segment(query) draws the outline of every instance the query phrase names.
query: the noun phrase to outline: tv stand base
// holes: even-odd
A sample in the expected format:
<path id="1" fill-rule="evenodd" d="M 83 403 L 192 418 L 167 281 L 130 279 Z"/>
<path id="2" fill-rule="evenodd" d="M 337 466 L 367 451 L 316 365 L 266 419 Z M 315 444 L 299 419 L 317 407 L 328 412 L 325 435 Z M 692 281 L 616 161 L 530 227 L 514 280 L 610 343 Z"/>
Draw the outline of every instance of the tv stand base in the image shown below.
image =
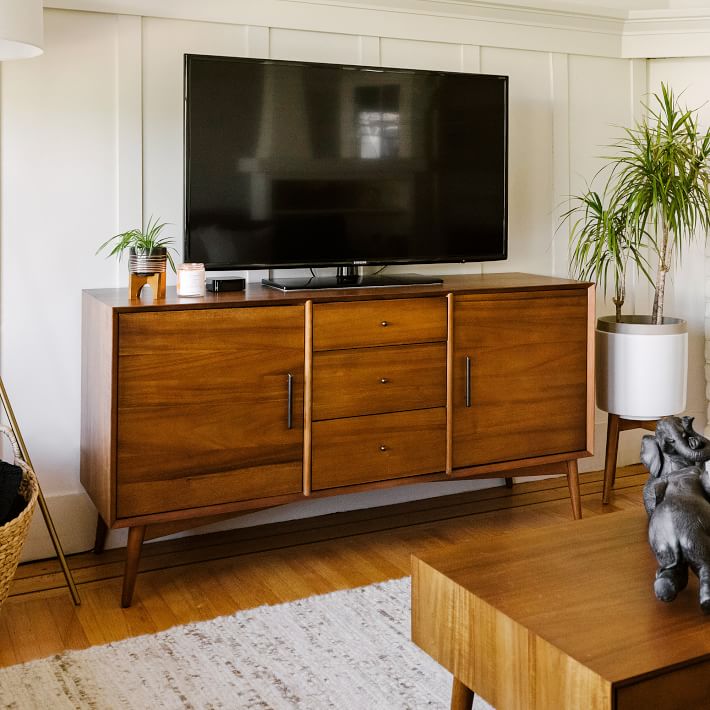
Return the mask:
<path id="1" fill-rule="evenodd" d="M 262 284 L 269 287 L 283 291 L 291 291 L 321 289 L 348 288 L 369 288 L 420 285 L 440 285 L 444 282 L 441 277 L 408 273 L 404 274 L 389 274 L 367 275 L 323 276 L 294 277 L 270 279 L 262 279 Z"/>

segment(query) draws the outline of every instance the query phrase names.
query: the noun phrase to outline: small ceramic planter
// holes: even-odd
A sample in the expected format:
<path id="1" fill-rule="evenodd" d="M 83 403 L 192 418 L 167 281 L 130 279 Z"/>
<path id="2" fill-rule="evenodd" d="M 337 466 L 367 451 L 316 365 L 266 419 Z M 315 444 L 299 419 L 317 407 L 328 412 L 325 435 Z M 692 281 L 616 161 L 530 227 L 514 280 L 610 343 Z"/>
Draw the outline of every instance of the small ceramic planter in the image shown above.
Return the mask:
<path id="1" fill-rule="evenodd" d="M 650 316 L 624 316 L 619 323 L 613 315 L 598 318 L 596 333 L 596 391 L 597 405 L 600 409 L 627 419 L 650 420 L 682 412 L 686 407 L 688 348 L 687 322 L 681 319 L 665 317 L 660 325 L 652 324 Z"/>
<path id="2" fill-rule="evenodd" d="M 158 247 L 147 253 L 137 253 L 134 248 L 130 248 L 128 267 L 131 274 L 147 275 L 157 273 L 165 273 L 167 268 L 167 248 L 163 247 Z"/>

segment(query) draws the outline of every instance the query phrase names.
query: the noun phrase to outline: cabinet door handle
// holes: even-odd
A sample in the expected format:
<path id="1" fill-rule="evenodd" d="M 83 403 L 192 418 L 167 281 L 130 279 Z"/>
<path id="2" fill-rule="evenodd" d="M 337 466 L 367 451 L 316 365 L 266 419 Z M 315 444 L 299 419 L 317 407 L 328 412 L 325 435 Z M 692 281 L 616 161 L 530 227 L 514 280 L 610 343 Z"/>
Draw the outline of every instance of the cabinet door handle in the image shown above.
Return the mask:
<path id="1" fill-rule="evenodd" d="M 466 356 L 465 386 L 465 407 L 471 407 L 471 358 L 468 356 Z"/>
<path id="2" fill-rule="evenodd" d="M 287 428 L 292 430 L 293 426 L 292 408 L 293 402 L 293 375 L 290 373 L 288 373 L 287 378 L 287 386 L 288 390 L 287 403 Z"/>
<path id="3" fill-rule="evenodd" d="M 382 452 L 386 452 L 387 450 L 387 446 L 383 444 L 379 446 L 379 450 Z"/>
<path id="4" fill-rule="evenodd" d="M 389 382 L 388 378 L 384 377 L 380 378 L 380 383 L 382 384 L 386 384 Z"/>
<path id="5" fill-rule="evenodd" d="M 385 320 L 383 320 L 380 325 L 382 326 L 380 327 L 386 327 L 390 324 Z"/>

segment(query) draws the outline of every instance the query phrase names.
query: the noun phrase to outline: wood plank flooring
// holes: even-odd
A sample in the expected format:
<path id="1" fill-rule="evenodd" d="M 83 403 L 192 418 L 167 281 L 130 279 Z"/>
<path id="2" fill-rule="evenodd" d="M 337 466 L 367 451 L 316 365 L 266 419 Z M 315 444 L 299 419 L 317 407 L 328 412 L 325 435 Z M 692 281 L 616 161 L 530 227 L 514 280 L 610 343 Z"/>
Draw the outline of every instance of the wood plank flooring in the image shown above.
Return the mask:
<path id="1" fill-rule="evenodd" d="M 516 484 L 512 489 L 501 486 L 486 490 L 321 517 L 145 545 L 132 608 L 121 610 L 119 602 L 125 550 L 110 550 L 96 557 L 92 552 L 70 556 L 69 562 L 80 590 L 82 606 L 73 605 L 55 559 L 21 565 L 13 583 L 11 594 L 0 610 L 0 667 L 61 652 L 162 630 L 178 624 L 207 619 L 264 604 L 272 604 L 409 575 L 411 553 L 423 553 L 466 541 L 472 533 L 488 535 L 493 543 L 498 534 L 571 520 L 571 509 L 565 477 Z M 639 464 L 619 470 L 610 505 L 601 505 L 602 480 L 600 472 L 581 475 L 583 516 L 587 517 L 642 506 L 641 489 L 647 474 Z"/>

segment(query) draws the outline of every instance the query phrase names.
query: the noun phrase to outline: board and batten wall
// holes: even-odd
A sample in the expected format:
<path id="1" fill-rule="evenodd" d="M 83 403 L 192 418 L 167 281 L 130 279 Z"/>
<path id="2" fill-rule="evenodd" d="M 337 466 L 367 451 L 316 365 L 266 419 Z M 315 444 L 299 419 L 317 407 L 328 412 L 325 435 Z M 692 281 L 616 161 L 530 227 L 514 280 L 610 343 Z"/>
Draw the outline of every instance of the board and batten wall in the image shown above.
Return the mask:
<path id="1" fill-rule="evenodd" d="M 316 30 L 297 28 L 45 8 L 45 53 L 39 59 L 2 64 L 0 94 L 1 183 L 0 282 L 0 362 L 3 376 L 66 550 L 72 553 L 92 546 L 96 513 L 79 483 L 81 289 L 126 286 L 126 266 L 94 255 L 98 245 L 114 233 L 140 224 L 153 214 L 170 223 L 178 244 L 182 220 L 183 53 L 202 53 L 505 74 L 510 76 L 509 258 L 506 262 L 424 267 L 434 273 L 473 273 L 514 270 L 567 276 L 567 231 L 556 229 L 568 195 L 580 190 L 599 167 L 603 147 L 640 112 L 639 96 L 668 74 L 684 84 L 683 64 L 648 63 L 644 60 L 511 47 L 511 42 L 464 44 L 459 36 L 443 42 L 440 31 L 428 39 L 428 18 L 416 18 L 419 37 L 397 37 L 389 21 L 387 36 Z M 234 524 L 247 525 L 444 494 L 497 483 L 471 481 L 429 484 L 310 502 L 244 516 Z M 702 347 L 704 307 L 703 288 L 693 281 L 704 268 L 703 259 L 689 258 L 684 264 L 692 273 L 692 285 L 684 275 L 675 279 L 676 302 L 690 315 L 692 340 L 691 383 L 699 388 L 689 401 L 689 412 L 705 421 Z M 24 558 L 35 558 L 52 554 L 40 517 L 36 516 Z M 584 470 L 602 467 L 606 415 L 597 413 L 596 457 L 583 463 Z M 638 435 L 624 434 L 620 463 L 637 460 Z M 710 93 L 710 83 L 699 64 L 694 70 L 702 92 Z M 258 0 L 241 3 L 247 18 Z M 112 532 L 109 545 L 123 544 L 123 536 Z M 600 297 L 599 312 L 610 311 Z"/>

